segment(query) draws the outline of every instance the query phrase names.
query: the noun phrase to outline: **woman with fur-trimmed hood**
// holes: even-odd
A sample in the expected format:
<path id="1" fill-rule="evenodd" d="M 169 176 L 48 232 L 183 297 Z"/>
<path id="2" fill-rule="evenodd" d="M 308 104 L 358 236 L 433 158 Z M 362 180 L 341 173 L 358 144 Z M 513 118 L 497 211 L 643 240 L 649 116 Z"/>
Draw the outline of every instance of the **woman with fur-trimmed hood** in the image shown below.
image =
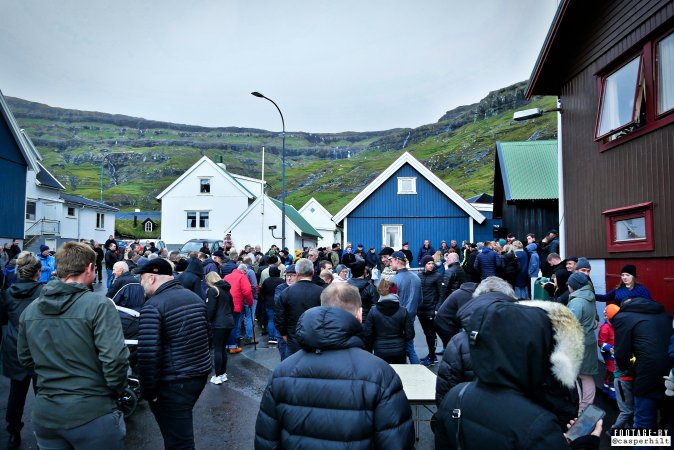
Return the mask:
<path id="1" fill-rule="evenodd" d="M 599 445 L 600 425 L 596 427 L 592 435 L 580 437 L 569 444 L 564 434 L 567 422 L 576 416 L 578 405 L 575 383 L 583 356 L 583 334 L 578 322 L 567 307 L 553 302 L 529 301 L 514 303 L 497 300 L 474 311 L 466 328 L 470 341 L 470 350 L 476 381 L 456 385 L 444 398 L 436 415 L 436 448 L 469 450 L 474 449 L 596 449 Z"/>

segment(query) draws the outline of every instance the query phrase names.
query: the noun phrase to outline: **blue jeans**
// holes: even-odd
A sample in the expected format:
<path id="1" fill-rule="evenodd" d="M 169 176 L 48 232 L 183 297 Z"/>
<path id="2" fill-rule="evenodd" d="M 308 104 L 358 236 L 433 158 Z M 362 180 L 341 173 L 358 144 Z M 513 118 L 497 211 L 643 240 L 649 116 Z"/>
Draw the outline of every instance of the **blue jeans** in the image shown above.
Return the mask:
<path id="1" fill-rule="evenodd" d="M 633 424 L 634 428 L 643 429 L 651 429 L 657 427 L 658 401 L 653 399 L 634 396 L 634 403 L 633 407 L 634 411 L 634 420 Z"/>
<path id="2" fill-rule="evenodd" d="M 267 329 L 268 333 L 268 338 L 271 339 L 278 339 L 277 333 L 276 330 L 274 323 L 274 308 L 266 308 L 268 319 Z"/>
<path id="3" fill-rule="evenodd" d="M 287 344 L 285 340 L 280 336 L 278 338 L 278 342 L 277 346 L 280 354 L 281 360 L 282 361 L 288 357 L 287 348 Z"/>
<path id="4" fill-rule="evenodd" d="M 112 284 L 114 280 L 112 269 L 107 269 L 106 267 L 106 287 L 109 289 Z"/>
<path id="5" fill-rule="evenodd" d="M 234 324 L 235 322 L 234 328 L 230 334 L 227 343 L 227 348 L 237 348 L 237 340 L 240 334 L 241 321 L 242 315 L 239 311 L 239 313 L 234 312 L 233 314 Z"/>
<path id="6" fill-rule="evenodd" d="M 245 312 L 245 336 L 248 340 L 252 338 L 253 317 L 254 317 L 257 304 L 257 300 L 255 300 L 252 308 L 244 304 Z"/>
<path id="7" fill-rule="evenodd" d="M 421 363 L 415 351 L 414 346 L 414 341 L 415 340 L 411 339 L 407 341 L 406 346 L 406 353 L 409 359 L 411 365 L 412 364 L 417 364 Z"/>

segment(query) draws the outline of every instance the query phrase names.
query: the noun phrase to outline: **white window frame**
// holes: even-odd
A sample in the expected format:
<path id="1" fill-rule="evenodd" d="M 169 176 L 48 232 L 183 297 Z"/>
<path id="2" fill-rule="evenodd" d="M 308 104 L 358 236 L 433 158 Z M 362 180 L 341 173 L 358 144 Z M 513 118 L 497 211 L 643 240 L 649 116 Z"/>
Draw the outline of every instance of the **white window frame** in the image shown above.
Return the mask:
<path id="1" fill-rule="evenodd" d="M 144 229 L 145 232 L 152 232 L 153 230 L 153 225 L 151 221 L 147 221 L 145 224 Z"/>
<path id="2" fill-rule="evenodd" d="M 211 177 L 199 177 L 199 195 L 212 195 L 212 191 L 211 190 L 212 188 Z M 204 180 L 208 182 L 208 192 L 203 192 L 202 189 L 203 184 Z"/>
<path id="3" fill-rule="evenodd" d="M 105 214 L 103 213 L 96 213 L 96 228 L 99 229 L 105 229 Z"/>
<path id="4" fill-rule="evenodd" d="M 185 231 L 194 230 L 210 230 L 210 221 L 211 219 L 210 214 L 211 210 L 186 210 L 185 223 Z M 188 214 L 193 213 L 195 214 L 195 227 L 188 226 Z M 208 220 L 208 226 L 202 227 L 199 226 L 204 214 L 206 215 L 206 220 Z"/>
<path id="5" fill-rule="evenodd" d="M 75 218 L 77 214 L 76 209 L 75 207 L 71 206 L 66 206 L 66 217 Z M 73 213 L 71 216 L 70 212 L 70 209 L 72 209 Z"/>
<path id="6" fill-rule="evenodd" d="M 416 177 L 397 177 L 397 194 L 402 195 L 410 195 L 417 194 L 416 185 Z"/>
<path id="7" fill-rule="evenodd" d="M 382 240 L 383 246 L 389 246 L 395 249 L 399 249 L 402 248 L 403 236 L 403 224 L 382 224 Z M 387 238 L 387 234 L 388 228 L 398 228 L 398 237 L 394 243 L 394 245 L 389 245 Z"/>
<path id="8" fill-rule="evenodd" d="M 26 205 L 26 214 L 25 218 L 26 220 L 35 221 L 37 216 L 37 202 L 32 200 L 27 200 Z M 29 204 L 33 204 L 33 212 L 31 215 L 29 212 L 29 207 L 28 209 Z"/>

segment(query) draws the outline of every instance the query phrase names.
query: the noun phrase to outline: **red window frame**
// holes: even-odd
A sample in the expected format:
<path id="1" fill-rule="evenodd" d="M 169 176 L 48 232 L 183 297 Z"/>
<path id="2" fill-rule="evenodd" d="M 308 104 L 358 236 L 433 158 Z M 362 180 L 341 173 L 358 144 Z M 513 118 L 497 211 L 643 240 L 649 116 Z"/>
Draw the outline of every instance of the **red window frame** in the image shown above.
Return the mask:
<path id="1" fill-rule="evenodd" d="M 597 73 L 598 97 L 594 139 L 599 145 L 599 151 L 603 152 L 656 130 L 674 122 L 674 108 L 661 114 L 657 114 L 657 83 L 655 79 L 656 69 L 655 54 L 657 50 L 657 44 L 662 40 L 670 36 L 674 31 L 674 27 L 639 45 L 638 51 L 632 50 L 617 62 L 612 63 Z M 646 99 L 644 124 L 630 133 L 613 140 L 607 140 L 611 135 L 598 137 L 600 116 L 603 98 L 605 80 L 619 69 L 640 55 L 641 63 L 644 73 L 645 95 Z"/>
<path id="2" fill-rule="evenodd" d="M 653 202 L 648 202 L 607 210 L 602 213 L 605 217 L 605 223 L 607 242 L 607 249 L 609 253 L 621 252 L 644 251 L 654 251 L 653 215 Z M 645 239 L 634 241 L 616 241 L 616 222 L 641 217 L 645 218 L 645 229 L 646 235 Z"/>

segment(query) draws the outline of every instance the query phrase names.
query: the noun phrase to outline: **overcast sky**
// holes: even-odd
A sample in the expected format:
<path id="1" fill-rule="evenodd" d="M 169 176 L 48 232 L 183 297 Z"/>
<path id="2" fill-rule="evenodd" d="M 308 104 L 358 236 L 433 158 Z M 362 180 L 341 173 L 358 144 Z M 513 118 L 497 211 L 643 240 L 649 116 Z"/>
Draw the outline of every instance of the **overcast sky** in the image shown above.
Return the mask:
<path id="1" fill-rule="evenodd" d="M 287 130 L 314 132 L 364 131 L 417 126 L 435 122 L 450 108 L 478 101 L 491 91 L 529 78 L 557 6 L 557 0 L 422 0 L 417 2 L 397 0 L 249 0 L 145 1 L 24 0 L 4 2 L 0 9 L 0 88 L 4 94 L 61 107 L 123 114 L 157 120 L 208 126 L 234 126 L 281 130 L 280 119 L 273 105 L 249 94 L 257 90 L 276 101 L 284 114 Z"/>

